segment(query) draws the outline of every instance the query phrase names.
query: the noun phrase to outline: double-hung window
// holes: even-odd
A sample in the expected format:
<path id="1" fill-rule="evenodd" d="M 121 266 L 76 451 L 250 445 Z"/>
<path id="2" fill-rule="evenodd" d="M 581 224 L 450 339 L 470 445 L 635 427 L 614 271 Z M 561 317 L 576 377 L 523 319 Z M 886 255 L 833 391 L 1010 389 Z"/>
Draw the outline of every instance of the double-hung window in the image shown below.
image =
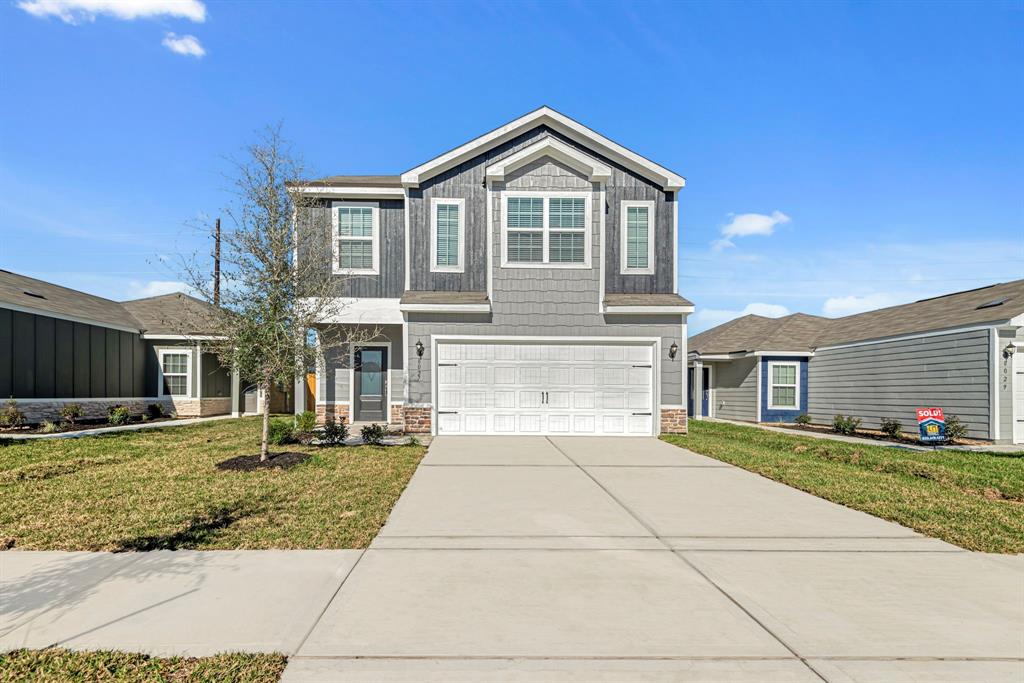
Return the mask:
<path id="1" fill-rule="evenodd" d="M 175 396 L 188 397 L 191 392 L 191 350 L 165 350 L 160 351 L 159 355 L 160 365 L 160 396 Z"/>
<path id="2" fill-rule="evenodd" d="M 436 198 L 431 200 L 431 272 L 464 272 L 465 238 L 465 199 L 442 199 Z"/>
<path id="3" fill-rule="evenodd" d="M 589 196 L 584 193 L 537 193 L 531 194 L 510 194 L 505 197 L 504 226 L 504 265 L 515 267 L 585 267 L 589 265 Z"/>
<path id="4" fill-rule="evenodd" d="M 800 366 L 798 362 L 768 362 L 768 369 L 769 378 L 768 397 L 769 409 L 779 409 L 798 410 L 800 405 L 799 386 L 799 370 Z"/>
<path id="5" fill-rule="evenodd" d="M 376 204 L 358 203 L 336 203 L 333 207 L 334 257 L 334 272 L 348 274 L 379 274 L 379 209 Z"/>
<path id="6" fill-rule="evenodd" d="M 620 228 L 621 236 L 621 274 L 655 274 L 654 245 L 655 201 L 623 201 L 620 206 L 621 222 Z"/>

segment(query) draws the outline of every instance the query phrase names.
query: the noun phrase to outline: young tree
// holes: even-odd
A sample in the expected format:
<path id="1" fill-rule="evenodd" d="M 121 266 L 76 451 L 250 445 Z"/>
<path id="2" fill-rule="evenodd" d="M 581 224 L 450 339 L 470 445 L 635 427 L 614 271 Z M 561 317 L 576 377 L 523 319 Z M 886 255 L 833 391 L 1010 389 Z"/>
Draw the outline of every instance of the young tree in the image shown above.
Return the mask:
<path id="1" fill-rule="evenodd" d="M 364 342 L 379 335 L 379 329 L 320 324 L 337 317 L 344 305 L 337 298 L 344 284 L 333 274 L 329 211 L 316 196 L 296 191 L 293 185 L 305 178 L 304 165 L 283 137 L 279 125 L 266 128 L 240 159 L 234 160 L 230 177 L 233 200 L 225 210 L 229 222 L 222 234 L 219 304 L 206 307 L 203 321 L 178 321 L 184 326 L 202 330 L 214 339 L 202 343 L 227 366 L 235 368 L 246 381 L 254 382 L 264 395 L 260 461 L 267 460 L 271 390 L 278 385 L 289 386 L 328 349 Z M 184 277 L 197 296 L 213 304 L 215 283 L 210 276 L 208 256 L 183 260 Z M 307 331 L 316 328 L 319 342 L 315 347 L 307 342 Z M 212 235 L 213 226 L 202 228 Z"/>

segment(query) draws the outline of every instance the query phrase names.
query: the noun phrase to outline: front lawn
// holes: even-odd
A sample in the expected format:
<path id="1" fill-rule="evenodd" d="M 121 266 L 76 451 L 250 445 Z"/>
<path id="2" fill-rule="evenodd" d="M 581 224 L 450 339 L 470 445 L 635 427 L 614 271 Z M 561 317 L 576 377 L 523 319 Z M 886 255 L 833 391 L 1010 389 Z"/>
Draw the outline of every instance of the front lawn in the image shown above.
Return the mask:
<path id="1" fill-rule="evenodd" d="M 688 435 L 663 435 L 665 441 L 743 468 L 823 498 L 910 527 L 922 533 L 971 550 L 1005 553 L 1024 553 L 1024 453 L 1007 454 L 960 451 L 920 451 L 787 435 L 755 428 L 715 422 L 691 420 Z"/>
<path id="2" fill-rule="evenodd" d="M 311 459 L 285 470 L 223 471 L 214 465 L 234 456 L 259 453 L 259 418 L 249 418 L 70 439 L 48 439 L 0 445 L 0 548 L 107 551 L 171 549 L 365 548 L 380 529 L 426 450 L 421 446 L 353 446 L 329 448 L 291 445 L 271 450 L 311 453 Z"/>
<path id="3" fill-rule="evenodd" d="M 61 649 L 40 650 L 20 650 L 0 655 L 0 683 L 19 681 L 36 682 L 78 681 L 82 682 L 105 681 L 121 681 L 125 683 L 164 683 L 174 681 L 213 683 L 228 681 L 240 683 L 277 683 L 287 662 L 283 655 L 269 654 L 228 654 L 198 658 L 177 657 L 161 658 L 140 654 L 106 651 L 78 652 Z"/>

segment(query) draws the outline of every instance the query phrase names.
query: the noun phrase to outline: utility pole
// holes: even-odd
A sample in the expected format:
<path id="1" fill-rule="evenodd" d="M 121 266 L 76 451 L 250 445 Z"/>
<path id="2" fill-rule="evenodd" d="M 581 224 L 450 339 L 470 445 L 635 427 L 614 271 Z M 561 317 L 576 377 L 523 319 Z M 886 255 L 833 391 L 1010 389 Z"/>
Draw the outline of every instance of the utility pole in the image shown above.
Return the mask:
<path id="1" fill-rule="evenodd" d="M 221 248 L 221 223 L 220 218 L 217 218 L 215 224 L 215 240 L 214 265 L 213 305 L 219 306 L 220 302 L 220 270 Z"/>

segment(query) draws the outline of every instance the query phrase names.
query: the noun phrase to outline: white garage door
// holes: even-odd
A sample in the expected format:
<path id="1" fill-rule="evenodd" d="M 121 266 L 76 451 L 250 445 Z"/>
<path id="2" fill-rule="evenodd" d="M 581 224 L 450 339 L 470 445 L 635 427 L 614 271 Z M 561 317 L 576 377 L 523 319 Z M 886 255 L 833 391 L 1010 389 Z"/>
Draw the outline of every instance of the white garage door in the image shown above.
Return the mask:
<path id="1" fill-rule="evenodd" d="M 1013 356 L 1013 384 L 1012 388 L 1013 414 L 1013 443 L 1024 444 L 1024 348 L 1018 347 L 1016 352 Z"/>
<path id="2" fill-rule="evenodd" d="M 652 435 L 654 426 L 653 350 L 651 345 L 606 344 L 538 344 L 438 342 L 436 363 L 438 434 L 509 434 Z"/>

